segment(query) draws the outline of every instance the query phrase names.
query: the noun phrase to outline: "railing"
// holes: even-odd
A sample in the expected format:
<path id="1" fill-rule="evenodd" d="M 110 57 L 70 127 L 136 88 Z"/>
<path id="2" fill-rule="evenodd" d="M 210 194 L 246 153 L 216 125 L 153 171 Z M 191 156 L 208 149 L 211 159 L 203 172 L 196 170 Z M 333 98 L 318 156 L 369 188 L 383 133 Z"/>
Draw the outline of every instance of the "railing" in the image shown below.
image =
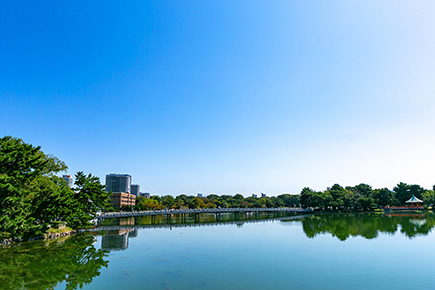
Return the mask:
<path id="1" fill-rule="evenodd" d="M 388 207 L 384 207 L 384 209 L 389 209 L 398 210 L 415 209 L 426 209 L 422 206 L 392 206 Z"/>
<path id="2" fill-rule="evenodd" d="M 243 212 L 290 212 L 301 213 L 312 212 L 312 209 L 292 208 L 221 208 L 219 209 L 180 209 L 160 210 L 144 211 L 122 212 L 117 212 L 105 213 L 98 216 L 97 215 L 97 219 L 112 218 L 124 217 L 143 216 L 163 215 L 182 214 L 190 214 L 213 213 L 217 214 L 220 213 Z"/>

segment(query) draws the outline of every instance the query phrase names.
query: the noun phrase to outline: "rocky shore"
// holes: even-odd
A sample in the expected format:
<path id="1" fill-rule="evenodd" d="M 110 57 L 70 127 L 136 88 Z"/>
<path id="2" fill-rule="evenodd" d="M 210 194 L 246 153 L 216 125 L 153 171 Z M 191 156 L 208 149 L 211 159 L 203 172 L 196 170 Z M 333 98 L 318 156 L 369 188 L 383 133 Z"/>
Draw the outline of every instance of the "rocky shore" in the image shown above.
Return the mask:
<path id="1" fill-rule="evenodd" d="M 13 244 L 18 243 L 29 241 L 44 240 L 51 240 L 69 236 L 74 234 L 78 232 L 77 230 L 70 230 L 72 231 L 68 231 L 59 233 L 49 233 L 42 235 L 41 235 L 26 239 L 22 238 L 10 239 L 1 240 L 0 242 L 0 246 L 5 246 Z"/>

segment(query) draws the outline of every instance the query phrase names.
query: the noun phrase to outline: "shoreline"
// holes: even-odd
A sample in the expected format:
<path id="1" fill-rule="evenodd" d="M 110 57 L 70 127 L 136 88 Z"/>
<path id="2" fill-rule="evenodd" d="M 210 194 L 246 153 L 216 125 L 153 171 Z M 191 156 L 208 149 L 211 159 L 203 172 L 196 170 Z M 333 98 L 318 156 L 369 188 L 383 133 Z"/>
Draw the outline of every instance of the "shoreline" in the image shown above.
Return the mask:
<path id="1" fill-rule="evenodd" d="M 71 236 L 82 231 L 79 229 L 77 230 L 73 230 L 57 233 L 48 233 L 41 235 L 25 239 L 26 238 L 13 238 L 2 240 L 0 242 L 0 247 L 11 246 L 9 245 L 18 244 L 24 242 L 36 241 L 41 240 L 45 240 L 49 241 Z M 388 214 L 393 212 L 398 213 L 421 211 L 428 212 L 432 212 L 432 209 L 425 208 L 427 209 L 393 209 L 387 210 L 383 209 L 377 210 L 313 210 L 310 214 L 317 214 L 340 213 L 344 214 L 355 213 L 379 213 Z"/>
<path id="2" fill-rule="evenodd" d="M 78 230 L 70 230 L 72 231 L 67 231 L 59 233 L 48 233 L 41 235 L 32 237 L 27 239 L 23 238 L 13 238 L 2 240 L 0 242 L 0 247 L 8 246 L 14 244 L 18 244 L 24 242 L 34 241 L 43 240 L 54 240 L 59 238 L 68 237 L 72 235 L 76 234 L 80 231 Z"/>

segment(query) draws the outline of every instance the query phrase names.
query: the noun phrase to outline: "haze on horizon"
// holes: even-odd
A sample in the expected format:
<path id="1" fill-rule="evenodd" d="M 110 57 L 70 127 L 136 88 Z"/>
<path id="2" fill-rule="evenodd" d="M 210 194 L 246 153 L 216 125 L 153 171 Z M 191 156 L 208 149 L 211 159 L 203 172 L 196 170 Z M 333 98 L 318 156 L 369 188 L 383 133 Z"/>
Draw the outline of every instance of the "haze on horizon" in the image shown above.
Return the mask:
<path id="1" fill-rule="evenodd" d="M 28 1 L 3 3 L 0 15 L 0 134 L 19 137 L 66 162 L 70 174 L 81 171 L 99 176 L 103 182 L 107 173 L 130 173 L 143 191 L 158 195 L 186 193 L 249 194 L 262 192 L 272 195 L 283 193 L 299 193 L 305 185 L 320 191 L 336 183 L 343 186 L 367 183 L 376 188 L 387 187 L 392 189 L 399 181 L 431 188 L 435 183 L 435 82 L 435 1 L 284 1 L 184 1 L 130 1 L 121 3 L 113 1 L 52 1 L 38 2 Z"/>

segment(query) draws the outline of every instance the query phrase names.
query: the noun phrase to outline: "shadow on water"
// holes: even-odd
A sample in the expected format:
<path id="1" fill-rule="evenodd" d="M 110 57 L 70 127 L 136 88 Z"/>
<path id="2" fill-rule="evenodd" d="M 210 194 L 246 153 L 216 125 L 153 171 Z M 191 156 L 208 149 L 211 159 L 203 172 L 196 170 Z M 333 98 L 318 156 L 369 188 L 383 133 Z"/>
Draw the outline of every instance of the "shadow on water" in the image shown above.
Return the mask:
<path id="1" fill-rule="evenodd" d="M 95 248 L 93 244 L 96 239 L 93 235 L 85 234 L 72 236 L 68 238 L 51 241 L 44 241 L 28 242 L 7 247 L 0 248 L 0 289 L 52 289 L 59 283 L 65 281 L 66 283 L 65 289 L 76 289 L 92 282 L 93 278 L 100 275 L 100 268 L 108 266 L 108 261 L 104 258 L 108 256 L 108 251 Z"/>
<path id="2" fill-rule="evenodd" d="M 320 234 L 329 234 L 343 241 L 351 237 L 361 236 L 367 239 L 373 239 L 378 237 L 379 233 L 394 234 L 398 232 L 403 233 L 406 237 L 411 238 L 421 235 L 428 235 L 435 226 L 435 216 L 431 213 L 407 213 L 385 214 L 370 214 L 364 213 L 362 214 L 325 214 L 313 215 L 297 220 L 302 223 L 303 230 L 307 237 L 313 238 Z M 294 222 L 293 220 L 287 222 Z"/>

